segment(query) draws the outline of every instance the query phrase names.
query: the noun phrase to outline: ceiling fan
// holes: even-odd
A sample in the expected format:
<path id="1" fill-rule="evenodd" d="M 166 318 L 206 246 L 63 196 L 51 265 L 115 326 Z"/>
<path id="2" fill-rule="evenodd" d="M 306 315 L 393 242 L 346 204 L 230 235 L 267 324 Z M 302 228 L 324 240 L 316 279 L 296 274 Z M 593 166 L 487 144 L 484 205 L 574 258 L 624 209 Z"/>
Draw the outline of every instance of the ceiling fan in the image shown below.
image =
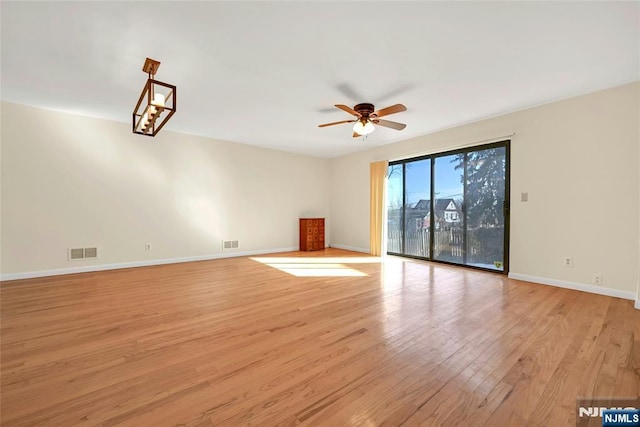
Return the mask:
<path id="1" fill-rule="evenodd" d="M 380 117 L 408 110 L 403 104 L 397 104 L 375 111 L 374 105 L 369 103 L 360 103 L 351 108 L 345 105 L 337 104 L 334 106 L 356 117 L 354 120 L 346 120 L 318 125 L 321 127 L 325 127 L 339 124 L 350 123 L 355 123 L 353 130 L 353 137 L 357 137 L 367 135 L 375 130 L 374 124 L 398 130 L 403 130 L 406 126 L 406 124 L 380 119 Z"/>

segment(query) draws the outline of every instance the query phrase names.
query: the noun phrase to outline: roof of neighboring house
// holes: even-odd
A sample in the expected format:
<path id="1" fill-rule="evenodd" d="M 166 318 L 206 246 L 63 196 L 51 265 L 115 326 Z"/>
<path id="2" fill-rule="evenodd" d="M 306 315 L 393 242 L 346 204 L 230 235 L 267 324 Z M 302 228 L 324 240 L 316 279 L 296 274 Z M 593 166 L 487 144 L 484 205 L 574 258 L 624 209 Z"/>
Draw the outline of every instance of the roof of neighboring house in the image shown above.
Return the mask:
<path id="1" fill-rule="evenodd" d="M 452 201 L 457 211 L 459 208 L 456 202 L 451 198 L 444 198 L 442 199 L 435 199 L 435 212 L 445 211 Z M 430 200 L 421 199 L 413 208 L 415 210 L 429 210 L 430 206 Z"/>

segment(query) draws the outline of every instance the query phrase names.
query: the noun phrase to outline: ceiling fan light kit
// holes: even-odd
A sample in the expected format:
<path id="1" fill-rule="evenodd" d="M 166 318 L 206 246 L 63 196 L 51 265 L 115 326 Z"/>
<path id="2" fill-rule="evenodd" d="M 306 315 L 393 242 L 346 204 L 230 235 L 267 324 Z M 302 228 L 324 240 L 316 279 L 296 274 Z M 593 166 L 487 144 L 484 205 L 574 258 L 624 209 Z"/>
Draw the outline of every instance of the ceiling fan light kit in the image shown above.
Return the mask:
<path id="1" fill-rule="evenodd" d="M 365 136 L 371 133 L 375 130 L 375 125 L 391 128 L 397 130 L 403 130 L 406 126 L 406 124 L 380 119 L 380 117 L 408 110 L 401 104 L 396 104 L 392 106 L 376 111 L 374 105 L 369 103 L 361 103 L 351 108 L 345 105 L 337 104 L 334 106 L 356 117 L 355 119 L 329 123 L 319 125 L 319 127 L 325 127 L 339 124 L 350 123 L 355 123 L 353 127 L 353 137 Z"/>
<path id="2" fill-rule="evenodd" d="M 132 127 L 133 133 L 154 137 L 174 114 L 176 110 L 176 86 L 156 80 L 155 75 L 159 67 L 160 62 L 150 58 L 146 58 L 142 71 L 148 74 L 148 78 L 133 112 L 132 121 Z"/>
<path id="3" fill-rule="evenodd" d="M 359 135 L 363 136 L 372 133 L 375 129 L 374 125 L 371 122 L 363 120 L 360 120 L 356 122 L 356 123 L 353 127 L 353 131 Z"/>

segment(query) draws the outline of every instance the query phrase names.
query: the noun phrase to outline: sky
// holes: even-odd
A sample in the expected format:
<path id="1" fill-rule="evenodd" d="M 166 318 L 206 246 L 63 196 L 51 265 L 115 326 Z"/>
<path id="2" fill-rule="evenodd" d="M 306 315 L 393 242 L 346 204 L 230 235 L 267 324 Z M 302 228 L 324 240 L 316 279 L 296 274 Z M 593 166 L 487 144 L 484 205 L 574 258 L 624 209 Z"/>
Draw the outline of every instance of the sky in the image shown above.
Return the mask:
<path id="1" fill-rule="evenodd" d="M 463 186 L 461 181 L 462 169 L 455 170 L 455 166 L 458 162 L 451 162 L 456 156 L 437 157 L 435 161 L 435 186 L 436 198 L 449 198 L 462 199 Z M 430 200 L 430 159 L 412 162 L 407 164 L 406 172 L 407 200 L 410 205 L 417 203 L 420 199 Z M 389 202 L 393 205 L 398 204 L 402 199 L 402 174 L 395 172 L 389 179 Z"/>

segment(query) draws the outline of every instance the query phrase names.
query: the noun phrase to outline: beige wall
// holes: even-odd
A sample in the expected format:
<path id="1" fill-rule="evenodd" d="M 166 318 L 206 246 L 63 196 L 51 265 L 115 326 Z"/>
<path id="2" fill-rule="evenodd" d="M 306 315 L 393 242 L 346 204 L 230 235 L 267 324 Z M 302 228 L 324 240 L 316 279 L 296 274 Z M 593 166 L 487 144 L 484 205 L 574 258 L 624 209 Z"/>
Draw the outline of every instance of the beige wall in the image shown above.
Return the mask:
<path id="1" fill-rule="evenodd" d="M 590 285 L 593 274 L 604 275 L 604 288 L 640 294 L 639 248 L 640 152 L 640 82 L 530 109 L 330 160 L 319 159 L 165 131 L 153 139 L 131 134 L 128 125 L 2 102 L 1 165 L 1 271 L 3 275 L 104 265 L 226 255 L 234 253 L 221 250 L 221 240 L 240 240 L 239 253 L 297 248 L 297 218 L 301 216 L 327 216 L 330 241 L 334 246 L 368 250 L 368 191 L 369 163 L 443 151 L 512 133 L 511 273 L 549 281 Z M 67 247 L 99 246 L 99 260 L 67 262 Z M 574 268 L 562 267 L 563 256 L 574 256 Z M 529 202 L 519 202 L 521 192 L 529 192 Z M 154 244 L 151 253 L 143 249 L 146 242 Z"/>
<path id="2" fill-rule="evenodd" d="M 625 296 L 638 293 L 639 189 L 639 141 L 638 128 L 640 83 L 635 83 L 482 121 L 429 135 L 333 159 L 331 163 L 331 244 L 367 250 L 368 246 L 368 166 L 371 161 L 391 160 L 453 149 L 475 142 L 513 133 L 511 149 L 511 273 L 549 283 L 592 284 L 592 275 L 603 275 L 604 288 L 622 291 Z M 566 255 L 574 258 L 574 268 L 563 267 L 562 260 Z M 521 192 L 528 192 L 529 202 L 520 202 Z"/>
<path id="3" fill-rule="evenodd" d="M 1 271 L 3 275 L 101 265 L 230 254 L 221 249 L 221 240 L 239 240 L 239 253 L 298 247 L 298 216 L 329 216 L 329 160 L 309 157 L 165 131 L 152 138 L 132 134 L 129 125 L 2 102 L 1 161 L 2 206 L 1 213 L 2 250 Z M 67 248 L 99 246 L 100 259 L 67 262 Z M 145 251 L 145 243 L 152 243 L 153 251 Z"/>

